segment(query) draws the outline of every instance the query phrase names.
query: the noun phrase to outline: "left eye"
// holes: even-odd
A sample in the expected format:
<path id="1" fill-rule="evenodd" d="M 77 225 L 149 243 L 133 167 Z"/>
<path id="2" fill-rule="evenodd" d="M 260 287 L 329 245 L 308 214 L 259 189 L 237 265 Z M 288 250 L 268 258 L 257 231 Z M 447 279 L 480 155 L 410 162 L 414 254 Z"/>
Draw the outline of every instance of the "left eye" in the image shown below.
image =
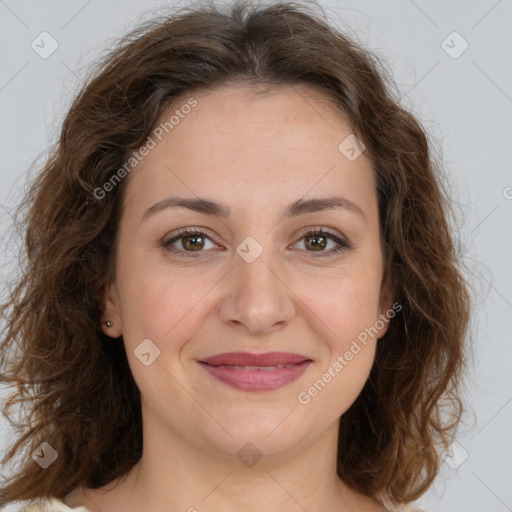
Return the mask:
<path id="1" fill-rule="evenodd" d="M 323 229 L 316 229 L 306 232 L 301 239 L 306 241 L 304 243 L 306 247 L 313 247 L 314 251 L 306 251 L 309 252 L 318 252 L 323 253 L 319 256 L 328 256 L 334 253 L 350 249 L 352 247 L 346 239 L 342 239 L 335 235 L 324 231 Z M 329 241 L 334 242 L 334 247 L 328 251 L 321 250 L 327 246 Z"/>
<path id="2" fill-rule="evenodd" d="M 196 257 L 200 255 L 192 253 L 196 253 L 205 252 L 201 249 L 209 249 L 205 246 L 207 240 L 214 245 L 216 245 L 204 232 L 194 229 L 184 229 L 171 238 L 163 242 L 163 246 L 170 251 L 188 257 Z M 304 245 L 308 248 L 312 248 L 312 250 L 306 249 L 306 252 L 314 252 L 321 253 L 321 256 L 328 256 L 335 253 L 352 248 L 348 241 L 337 236 L 320 229 L 314 229 L 303 234 L 300 240 L 304 240 Z M 334 242 L 334 247 L 327 251 L 325 249 L 329 241 Z M 174 246 L 181 241 L 181 249 Z"/>

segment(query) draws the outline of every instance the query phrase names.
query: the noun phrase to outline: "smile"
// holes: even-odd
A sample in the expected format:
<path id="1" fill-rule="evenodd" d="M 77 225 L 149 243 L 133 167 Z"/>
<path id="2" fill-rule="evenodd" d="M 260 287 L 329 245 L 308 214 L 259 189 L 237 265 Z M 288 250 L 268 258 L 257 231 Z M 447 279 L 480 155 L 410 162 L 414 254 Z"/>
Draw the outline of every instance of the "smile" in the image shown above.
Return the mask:
<path id="1" fill-rule="evenodd" d="M 242 391 L 269 391 L 278 389 L 298 379 L 306 370 L 312 361 L 308 359 L 298 363 L 280 364 L 260 366 L 250 365 L 233 365 L 221 364 L 215 365 L 202 361 L 197 362 L 212 376 L 225 384 Z"/>

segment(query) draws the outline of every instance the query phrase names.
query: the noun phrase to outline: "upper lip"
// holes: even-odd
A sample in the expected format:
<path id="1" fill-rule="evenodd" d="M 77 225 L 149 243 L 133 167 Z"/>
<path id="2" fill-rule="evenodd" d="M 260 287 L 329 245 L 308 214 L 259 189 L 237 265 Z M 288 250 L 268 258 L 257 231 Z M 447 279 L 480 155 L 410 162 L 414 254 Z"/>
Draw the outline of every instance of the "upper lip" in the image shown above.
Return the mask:
<path id="1" fill-rule="evenodd" d="M 244 366 L 269 366 L 293 364 L 297 364 L 310 360 L 308 357 L 298 354 L 282 352 L 270 352 L 259 354 L 253 354 L 246 352 L 232 352 L 228 353 L 223 353 L 204 359 L 198 361 L 216 366 L 217 365 Z"/>

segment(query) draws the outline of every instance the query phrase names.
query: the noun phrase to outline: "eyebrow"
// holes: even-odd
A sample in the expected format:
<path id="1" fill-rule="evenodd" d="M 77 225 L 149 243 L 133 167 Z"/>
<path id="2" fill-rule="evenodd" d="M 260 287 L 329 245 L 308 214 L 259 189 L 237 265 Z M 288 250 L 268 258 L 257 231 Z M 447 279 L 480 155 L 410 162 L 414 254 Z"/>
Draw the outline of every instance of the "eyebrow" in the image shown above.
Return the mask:
<path id="1" fill-rule="evenodd" d="M 144 220 L 153 215 L 166 209 L 173 207 L 177 207 L 186 208 L 202 214 L 225 218 L 231 216 L 231 211 L 229 206 L 210 200 L 203 198 L 168 197 L 156 203 L 145 211 L 142 218 Z M 300 199 L 289 204 L 283 212 L 283 217 L 295 217 L 300 215 L 339 208 L 356 213 L 361 216 L 367 222 L 365 215 L 361 208 L 353 202 L 342 196 L 333 196 L 324 198 Z"/>

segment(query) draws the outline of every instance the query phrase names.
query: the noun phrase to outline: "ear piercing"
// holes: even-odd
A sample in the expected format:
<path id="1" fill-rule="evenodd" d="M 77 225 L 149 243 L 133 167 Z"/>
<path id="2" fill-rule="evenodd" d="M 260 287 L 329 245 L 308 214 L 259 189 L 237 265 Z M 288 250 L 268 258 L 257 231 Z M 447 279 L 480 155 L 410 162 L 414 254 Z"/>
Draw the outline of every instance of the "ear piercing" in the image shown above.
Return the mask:
<path id="1" fill-rule="evenodd" d="M 105 322 L 106 326 L 109 328 L 113 326 L 113 322 L 109 320 Z"/>

